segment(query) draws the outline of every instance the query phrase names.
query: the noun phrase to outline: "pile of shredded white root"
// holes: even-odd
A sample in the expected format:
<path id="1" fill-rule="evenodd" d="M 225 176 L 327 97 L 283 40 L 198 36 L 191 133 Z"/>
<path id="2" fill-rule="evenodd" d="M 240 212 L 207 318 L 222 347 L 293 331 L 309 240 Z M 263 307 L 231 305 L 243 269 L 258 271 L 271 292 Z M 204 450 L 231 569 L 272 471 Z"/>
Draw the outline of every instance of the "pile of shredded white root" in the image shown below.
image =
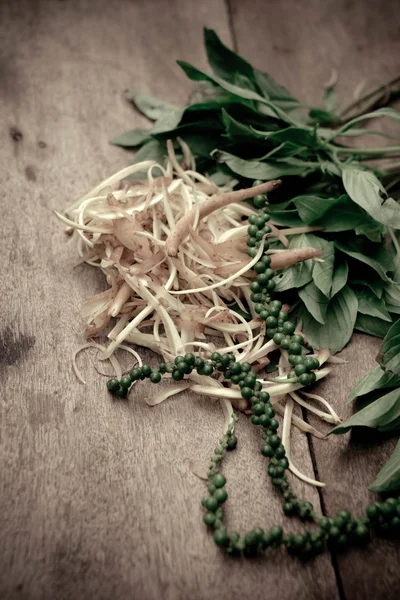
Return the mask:
<path id="1" fill-rule="evenodd" d="M 172 361 L 178 355 L 190 352 L 206 358 L 214 351 L 234 354 L 238 362 L 249 362 L 260 375 L 259 381 L 270 395 L 276 411 L 284 416 L 282 440 L 293 472 L 304 480 L 315 485 L 324 485 L 300 473 L 290 459 L 290 424 L 321 438 L 325 436 L 293 413 L 294 401 L 330 424 L 341 420 L 324 398 L 302 391 L 302 385 L 287 379 L 286 373 L 291 369 L 286 351 L 281 350 L 278 376 L 268 379 L 262 374 L 270 361 L 268 355 L 279 347 L 265 339 L 265 322 L 253 311 L 249 285 L 256 275 L 252 269 L 263 253 L 263 242 L 254 258 L 249 257 L 246 246 L 248 219 L 255 211 L 245 200 L 275 188 L 280 182 L 267 182 L 249 189 L 231 191 L 237 182 L 233 180 L 221 188 L 196 171 L 195 161 L 187 145 L 181 140 L 184 164 L 178 164 L 171 141 L 168 145 L 168 160 L 166 169 L 154 161 L 145 161 L 126 168 L 103 181 L 57 216 L 68 227 L 67 232 L 77 241 L 81 261 L 100 269 L 104 274 L 110 289 L 85 300 L 86 338 L 93 338 L 107 331 L 108 345 L 89 342 L 78 349 L 73 361 L 76 374 L 83 381 L 75 362 L 77 352 L 88 347 L 98 347 L 100 360 L 110 359 L 117 377 L 121 378 L 121 368 L 115 353 L 117 349 L 129 350 L 141 366 L 141 357 L 130 345 L 146 347 L 160 355 L 164 361 Z M 165 386 L 148 401 L 151 407 L 184 390 L 220 400 L 225 414 L 225 428 L 231 422 L 233 406 L 245 412 L 249 409 L 237 386 L 228 387 L 223 378 L 203 376 L 193 372 L 181 383 Z M 310 227 L 279 229 L 272 220 L 270 238 L 280 239 L 281 249 L 269 250 L 272 269 L 279 270 L 303 260 L 320 260 L 321 251 L 313 248 L 286 250 L 291 235 L 311 231 Z M 332 359 L 325 349 L 317 357 L 321 364 Z M 321 367 L 316 374 L 318 379 L 325 377 L 330 369 Z M 143 171 L 148 175 L 143 179 L 126 179 Z"/>

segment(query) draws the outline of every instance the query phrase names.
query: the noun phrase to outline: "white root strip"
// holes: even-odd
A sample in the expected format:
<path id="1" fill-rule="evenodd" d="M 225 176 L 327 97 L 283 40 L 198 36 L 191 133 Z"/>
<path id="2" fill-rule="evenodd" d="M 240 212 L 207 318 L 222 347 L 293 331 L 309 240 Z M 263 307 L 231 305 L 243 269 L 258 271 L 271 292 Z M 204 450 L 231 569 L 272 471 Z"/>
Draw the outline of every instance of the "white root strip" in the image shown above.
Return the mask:
<path id="1" fill-rule="evenodd" d="M 289 394 L 297 403 L 316 415 L 326 422 L 333 424 L 337 424 L 341 422 L 341 420 L 333 416 L 332 413 L 327 413 L 316 408 L 309 403 L 302 399 L 300 395 L 296 394 L 296 391 Z"/>
<path id="2" fill-rule="evenodd" d="M 159 404 L 165 400 L 186 390 L 190 388 L 190 383 L 186 383 L 178 385 L 170 386 L 163 389 L 156 394 L 150 398 L 146 398 L 146 403 L 151 407 L 155 406 Z"/>
<path id="3" fill-rule="evenodd" d="M 334 420 L 333 422 L 337 423 L 338 424 L 342 422 L 342 418 L 338 415 L 337 414 L 332 407 L 322 396 L 315 394 L 302 391 L 302 395 L 306 397 L 317 401 L 321 403 L 328 408 L 328 409 Z"/>
<path id="4" fill-rule="evenodd" d="M 309 477 L 302 473 L 293 463 L 291 459 L 290 444 L 290 432 L 294 403 L 292 398 L 287 399 L 284 411 L 283 425 L 282 428 L 282 443 L 285 448 L 287 458 L 289 462 L 289 469 L 299 478 L 311 485 L 319 487 L 325 487 L 325 484 Z"/>
<path id="5" fill-rule="evenodd" d="M 271 340 L 265 341 L 266 325 L 255 312 L 251 298 L 250 285 L 256 275 L 252 268 L 262 256 L 266 235 L 261 243 L 254 258 L 248 256 L 246 242 L 248 219 L 255 211 L 245 200 L 277 188 L 280 181 L 266 182 L 254 187 L 233 191 L 235 180 L 220 188 L 197 172 L 194 157 L 184 140 L 178 140 L 184 157 L 184 165 L 178 163 L 171 141 L 167 144 L 168 158 L 166 169 L 154 161 L 145 161 L 128 167 L 105 179 L 68 207 L 64 214 L 56 211 L 56 217 L 74 234 L 82 261 L 103 271 L 109 289 L 88 300 L 84 308 L 87 338 L 104 334 L 109 326 L 107 345 L 89 342 L 78 349 L 73 358 L 73 368 L 78 380 L 86 383 L 76 364 L 76 357 L 82 349 L 92 347 L 100 351 L 97 359 L 109 361 L 117 377 L 121 378 L 122 368 L 115 354 L 118 348 L 130 352 L 138 364 L 142 364 L 140 356 L 129 344 L 137 344 L 158 353 L 164 361 L 173 361 L 176 356 L 191 352 L 207 358 L 216 350 L 223 354 L 232 352 L 239 363 L 249 362 L 257 373 L 269 363 L 268 354 L 279 347 Z M 243 410 L 248 406 L 237 388 L 224 387 L 216 378 L 200 376 L 193 373 L 181 384 L 163 389 L 146 402 L 152 407 L 186 389 L 219 400 L 224 414 L 224 432 L 232 423 L 233 407 Z M 320 260 L 321 250 L 312 248 L 288 249 L 288 236 L 316 229 L 312 227 L 282 229 L 274 223 L 270 236 L 282 244 L 271 252 L 271 268 L 279 270 L 305 260 Z M 278 412 L 282 409 L 277 400 L 283 395 L 302 389 L 299 383 L 259 380 L 271 396 Z M 323 437 L 317 431 L 294 415 L 291 422 L 302 430 Z M 338 417 L 325 401 L 311 398 L 325 405 L 333 419 Z M 325 377 L 330 370 L 325 368 L 317 372 L 317 379 Z M 142 179 L 125 179 L 143 172 L 148 174 Z M 321 364 L 330 358 L 323 350 L 319 357 Z M 327 413 L 314 408 L 314 413 L 323 418 Z M 244 318 L 242 313 L 250 313 L 251 321 Z"/>

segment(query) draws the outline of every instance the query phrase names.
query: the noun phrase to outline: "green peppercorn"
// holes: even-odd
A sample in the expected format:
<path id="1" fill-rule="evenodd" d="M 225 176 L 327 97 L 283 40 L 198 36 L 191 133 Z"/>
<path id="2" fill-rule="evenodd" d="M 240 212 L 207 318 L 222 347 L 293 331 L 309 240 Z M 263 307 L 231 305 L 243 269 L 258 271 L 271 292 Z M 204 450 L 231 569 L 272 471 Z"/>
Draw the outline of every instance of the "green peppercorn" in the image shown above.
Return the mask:
<path id="1" fill-rule="evenodd" d="M 201 357 L 196 357 L 194 361 L 194 368 L 196 369 L 200 368 L 202 369 L 204 367 L 205 363 L 204 359 Z"/>
<path id="2" fill-rule="evenodd" d="M 214 496 L 207 496 L 202 499 L 202 504 L 204 508 L 211 512 L 215 512 L 215 511 L 218 507 L 219 506 L 218 501 Z"/>
<path id="3" fill-rule="evenodd" d="M 221 527 L 217 529 L 216 529 L 214 533 L 214 540 L 217 546 L 224 547 L 229 544 L 229 540 L 226 529 L 227 528 Z"/>
<path id="4" fill-rule="evenodd" d="M 286 457 L 286 453 L 285 449 L 283 445 L 280 445 L 275 449 L 274 456 L 279 459 L 285 458 Z"/>
<path id="5" fill-rule="evenodd" d="M 202 370 L 204 375 L 209 376 L 211 376 L 212 375 L 214 371 L 214 367 L 209 363 L 206 363 L 203 368 Z"/>
<path id="6" fill-rule="evenodd" d="M 248 225 L 247 232 L 250 237 L 256 237 L 254 236 L 258 233 L 259 229 L 255 224 Z"/>
<path id="7" fill-rule="evenodd" d="M 268 442 L 269 444 L 272 448 L 276 449 L 281 443 L 281 441 L 278 435 L 274 434 L 270 436 L 269 435 Z"/>
<path id="8" fill-rule="evenodd" d="M 227 447 L 227 450 L 231 451 L 232 450 L 236 449 L 238 440 L 237 441 L 237 437 L 235 435 L 231 435 L 233 436 L 230 436 Z"/>
<path id="9" fill-rule="evenodd" d="M 226 483 L 226 478 L 221 473 L 217 473 L 212 479 L 212 482 L 216 488 L 222 488 Z"/>
<path id="10" fill-rule="evenodd" d="M 141 375 L 141 369 L 139 368 L 134 368 L 136 369 L 132 369 L 129 374 L 132 382 L 133 382 L 140 379 Z"/>
<path id="11" fill-rule="evenodd" d="M 161 374 L 157 371 L 153 371 L 150 375 L 150 381 L 155 384 L 159 383 L 161 380 Z"/>
<path id="12" fill-rule="evenodd" d="M 292 335 L 295 330 L 295 324 L 292 322 L 288 320 L 283 324 L 283 329 L 285 333 L 290 335 L 291 333 Z"/>
<path id="13" fill-rule="evenodd" d="M 257 194 L 253 199 L 254 206 L 257 208 L 262 208 L 265 206 L 267 199 L 266 195 L 262 194 Z"/>
<path id="14" fill-rule="evenodd" d="M 265 457 L 271 457 L 274 455 L 274 451 L 272 447 L 268 444 L 264 444 L 261 448 L 261 454 Z"/>
<path id="15" fill-rule="evenodd" d="M 121 387 L 122 387 L 125 389 L 129 388 L 132 382 L 131 381 L 130 375 L 125 375 L 121 378 L 120 383 Z"/>
<path id="16" fill-rule="evenodd" d="M 172 372 L 172 379 L 174 379 L 176 381 L 181 381 L 184 377 L 184 375 L 180 370 L 176 369 Z"/>
<path id="17" fill-rule="evenodd" d="M 114 392 L 118 390 L 120 386 L 118 379 L 114 378 L 107 380 L 107 387 L 110 392 Z"/>
<path id="18" fill-rule="evenodd" d="M 295 375 L 298 377 L 306 373 L 307 373 L 307 369 L 304 364 L 300 363 L 296 365 L 294 369 Z"/>
<path id="19" fill-rule="evenodd" d="M 218 503 L 220 504 L 224 503 L 227 499 L 228 498 L 228 494 L 226 490 L 224 488 L 221 488 L 217 489 L 212 497 L 217 500 Z"/>
<path id="20" fill-rule="evenodd" d="M 241 392 L 242 397 L 245 399 L 251 399 L 249 398 L 253 395 L 253 391 L 250 387 L 244 386 L 246 387 L 242 387 Z"/>
<path id="21" fill-rule="evenodd" d="M 125 388 L 121 386 L 119 386 L 119 388 L 112 393 L 117 397 L 124 398 L 128 397 L 127 396 L 127 392 L 128 392 L 127 388 Z"/>
<path id="22" fill-rule="evenodd" d="M 265 428 L 270 426 L 270 418 L 265 414 L 261 414 L 259 417 L 259 424 L 263 427 Z"/>
<path id="23" fill-rule="evenodd" d="M 268 404 L 265 409 L 265 413 L 271 418 L 273 418 L 276 414 L 276 413 L 272 406 L 268 406 Z"/>
<path id="24" fill-rule="evenodd" d="M 283 333 L 278 332 L 273 336 L 273 340 L 275 344 L 280 345 L 285 337 Z"/>
<path id="25" fill-rule="evenodd" d="M 203 520 L 206 525 L 211 527 L 212 526 L 214 525 L 216 518 L 215 519 L 215 514 L 211 512 L 205 512 L 203 516 Z"/>
<path id="26" fill-rule="evenodd" d="M 298 381 L 301 385 L 306 386 L 310 384 L 311 382 L 311 380 L 308 373 L 304 373 L 298 377 Z"/>
<path id="27" fill-rule="evenodd" d="M 316 358 L 309 356 L 308 356 L 304 358 L 304 364 L 307 368 L 309 370 L 313 370 L 319 368 L 320 364 L 318 360 Z"/>

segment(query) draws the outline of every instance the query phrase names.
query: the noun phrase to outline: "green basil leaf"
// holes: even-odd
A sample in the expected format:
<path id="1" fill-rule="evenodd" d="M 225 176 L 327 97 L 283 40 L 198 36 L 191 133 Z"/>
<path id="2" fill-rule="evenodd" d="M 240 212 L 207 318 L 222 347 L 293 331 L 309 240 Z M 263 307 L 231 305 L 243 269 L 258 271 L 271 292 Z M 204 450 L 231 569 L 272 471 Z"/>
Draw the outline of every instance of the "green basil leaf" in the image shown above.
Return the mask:
<path id="1" fill-rule="evenodd" d="M 375 317 L 358 313 L 357 318 L 355 325 L 355 329 L 364 333 L 380 338 L 384 338 L 390 328 L 391 323 Z"/>
<path id="2" fill-rule="evenodd" d="M 308 195 L 304 195 L 293 198 L 293 202 L 295 205 L 303 222 L 309 226 L 317 221 L 320 221 L 325 213 L 330 210 L 330 208 L 340 202 L 340 198 L 336 199 L 330 198 L 323 198 L 318 196 Z"/>
<path id="3" fill-rule="evenodd" d="M 387 493 L 399 490 L 400 488 L 400 439 L 392 455 L 378 474 L 374 482 L 367 488 L 371 491 L 379 493 Z"/>
<path id="4" fill-rule="evenodd" d="M 290 210 L 280 209 L 281 203 L 276 205 L 270 205 L 270 213 L 274 221 L 275 222 L 281 225 L 285 225 L 289 227 L 293 227 L 302 226 L 303 224 L 302 220 L 299 218 L 297 210 Z"/>
<path id="5" fill-rule="evenodd" d="M 176 106 L 142 92 L 137 92 L 133 90 L 128 90 L 128 97 L 139 111 L 144 115 L 151 120 L 156 121 L 168 114 L 177 110 L 183 110 Z"/>
<path id="6" fill-rule="evenodd" d="M 312 281 L 298 291 L 299 296 L 305 305 L 308 311 L 313 317 L 317 321 L 322 324 L 325 324 L 325 318 L 329 301 L 323 293 L 318 288 Z"/>
<path id="7" fill-rule="evenodd" d="M 149 130 L 139 129 L 127 131 L 111 139 L 110 143 L 114 145 L 131 148 L 141 145 L 146 142 L 150 140 L 150 134 Z"/>
<path id="8" fill-rule="evenodd" d="M 316 145 L 316 139 L 315 132 L 296 126 L 292 126 L 276 131 L 266 131 L 254 130 L 255 133 L 261 138 L 277 144 L 285 143 L 289 143 L 297 147 L 302 146 L 314 149 Z"/>
<path id="9" fill-rule="evenodd" d="M 363 235 L 373 242 L 381 242 L 383 236 L 386 230 L 385 226 L 377 222 L 372 219 L 366 223 L 362 223 L 355 228 L 355 233 L 358 235 Z"/>
<path id="10" fill-rule="evenodd" d="M 338 232 L 352 230 L 363 225 L 367 228 L 372 228 L 377 226 L 376 221 L 369 216 L 364 210 L 353 202 L 351 200 L 347 194 L 344 194 L 335 199 L 330 199 L 327 204 L 327 210 L 323 212 L 320 218 L 316 218 L 313 222 L 314 225 L 319 225 L 323 226 L 325 232 Z"/>
<path id="11" fill-rule="evenodd" d="M 254 72 L 253 68 L 247 61 L 224 45 L 214 31 L 204 27 L 204 41 L 209 65 L 216 75 L 228 81 L 232 81 L 236 72 L 246 76 L 249 80 L 254 80 Z"/>
<path id="12" fill-rule="evenodd" d="M 351 257 L 369 266 L 377 272 L 384 281 L 390 281 L 390 278 L 386 275 L 388 271 L 393 270 L 393 260 L 391 255 L 388 251 L 381 247 L 372 246 L 371 244 L 365 243 L 361 240 L 350 240 L 345 243 L 337 240 L 335 243 L 336 248 Z"/>
<path id="13" fill-rule="evenodd" d="M 353 265 L 349 279 L 349 283 L 354 284 L 365 286 L 369 288 L 378 298 L 382 298 L 385 284 L 379 275 L 368 267 L 363 265 L 359 263 L 356 263 L 356 270 Z"/>
<path id="14" fill-rule="evenodd" d="M 394 389 L 383 396 L 372 402 L 357 412 L 344 422 L 328 433 L 341 434 L 347 432 L 351 427 L 360 426 L 374 428 L 378 430 L 385 428 L 386 431 L 393 425 L 400 416 L 400 389 Z"/>
<path id="15" fill-rule="evenodd" d="M 351 391 L 348 398 L 348 402 L 352 401 L 357 398 L 361 396 L 369 393 L 373 391 L 379 387 L 379 382 L 382 378 L 385 373 L 382 368 L 378 365 L 364 375 L 356 384 Z"/>
<path id="16" fill-rule="evenodd" d="M 320 289 L 322 293 L 326 296 L 330 295 L 333 279 L 333 274 L 335 255 L 335 248 L 333 242 L 329 242 L 317 236 L 309 236 L 309 240 L 311 237 L 311 247 L 320 248 L 323 252 L 322 258 L 324 262 L 314 262 L 313 273 L 314 284 Z"/>
<path id="17" fill-rule="evenodd" d="M 256 160 L 246 160 L 222 151 L 216 151 L 213 155 L 217 162 L 225 163 L 233 172 L 244 177 L 251 179 L 269 180 L 276 179 L 285 175 L 297 175 L 304 174 L 304 167 L 288 165 L 284 163 L 272 162 L 263 162 Z"/>
<path id="18" fill-rule="evenodd" d="M 398 387 L 400 384 L 400 376 L 394 374 L 390 372 L 386 372 L 378 365 L 368 372 L 359 380 L 350 393 L 347 401 L 350 402 L 357 398 L 379 389 L 393 387 Z"/>
<path id="19" fill-rule="evenodd" d="M 365 287 L 354 289 L 358 299 L 358 311 L 363 314 L 368 315 L 379 318 L 385 321 L 392 322 L 392 318 L 387 310 L 385 302 L 383 298 L 379 299 L 370 290 Z"/>
<path id="20" fill-rule="evenodd" d="M 307 339 L 313 348 L 317 349 L 324 348 L 329 348 L 333 354 L 341 350 L 348 342 L 353 332 L 354 326 L 356 320 L 358 303 L 355 295 L 349 286 L 346 286 L 329 302 L 324 325 L 319 323 L 304 309 L 300 308 L 299 315 L 303 321 L 303 331 Z"/>
<path id="21" fill-rule="evenodd" d="M 389 312 L 400 313 L 400 257 L 397 253 L 394 259 L 394 263 L 393 282 L 387 282 L 384 287 L 384 298 L 388 308 Z"/>
<path id="22" fill-rule="evenodd" d="M 345 189 L 348 194 L 353 201 L 360 206 L 372 217 L 379 222 L 396 229 L 400 228 L 400 207 L 398 203 L 390 197 L 382 198 L 381 194 L 387 195 L 382 185 L 376 176 L 371 172 L 348 166 L 343 168 L 342 178 Z"/>
<path id="23" fill-rule="evenodd" d="M 378 358 L 379 362 L 384 369 L 400 375 L 400 318 L 391 326 L 382 343 Z"/>
<path id="24" fill-rule="evenodd" d="M 293 108 L 300 105 L 300 104 L 285 87 L 279 84 L 268 74 L 254 69 L 256 83 L 265 97 L 275 102 L 283 107 L 289 108 Z"/>
<path id="25" fill-rule="evenodd" d="M 263 115 L 264 114 L 274 118 L 278 118 L 292 125 L 296 125 L 296 120 L 291 117 L 272 102 L 268 100 L 251 89 L 232 84 L 217 76 L 213 75 L 208 75 L 184 61 L 177 61 L 178 64 L 184 71 L 189 78 L 195 81 L 209 81 L 218 85 L 226 91 L 243 99 L 261 103 Z M 261 106 L 259 110 L 261 111 Z"/>
<path id="26" fill-rule="evenodd" d="M 347 262 L 343 262 L 338 264 L 338 266 L 335 266 L 332 279 L 332 284 L 330 294 L 331 298 L 334 296 L 346 285 L 348 277 L 348 271 L 349 271 Z"/>
<path id="27" fill-rule="evenodd" d="M 264 136 L 257 133 L 252 127 L 242 123 L 233 118 L 225 109 L 222 109 L 222 118 L 226 133 L 230 138 L 245 138 L 246 140 L 254 138 L 255 139 L 264 139 Z"/>

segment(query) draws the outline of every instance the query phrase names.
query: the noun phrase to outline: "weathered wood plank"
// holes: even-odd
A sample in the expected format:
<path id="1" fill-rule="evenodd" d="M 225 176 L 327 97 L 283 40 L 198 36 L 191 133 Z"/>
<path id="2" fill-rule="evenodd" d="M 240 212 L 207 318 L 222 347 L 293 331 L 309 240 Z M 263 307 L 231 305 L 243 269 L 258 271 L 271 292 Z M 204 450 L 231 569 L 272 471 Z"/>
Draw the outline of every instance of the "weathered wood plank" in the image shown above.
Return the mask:
<path id="1" fill-rule="evenodd" d="M 345 103 L 350 100 L 357 85 L 363 81 L 368 85 L 377 85 L 398 73 L 400 64 L 400 20 L 396 1 L 381 3 L 344 0 L 333 2 L 283 0 L 266 3 L 259 0 L 253 1 L 251 12 L 242 1 L 232 0 L 233 25 L 239 51 L 259 68 L 266 70 L 304 102 L 321 105 L 324 84 L 329 80 L 333 69 L 337 69 L 339 77 L 337 88 Z M 340 508 L 347 507 L 355 514 L 362 514 L 373 495 L 367 492 L 367 488 L 394 448 L 394 441 L 384 441 L 371 433 L 363 437 L 359 435 L 331 437 L 328 441 L 312 440 L 318 475 L 328 485 L 322 492 L 328 515 L 332 515 Z M 387 541 L 374 542 L 367 550 L 353 550 L 344 557 L 339 557 L 339 568 L 345 597 L 354 600 L 398 597 L 400 592 L 400 580 L 398 576 L 400 549 L 398 544 Z M 346 418 L 352 414 L 353 407 L 344 404 L 353 385 L 369 368 L 373 368 L 380 341 L 368 336 L 356 335 L 342 355 L 351 362 L 345 366 L 336 366 L 329 377 L 317 388 L 332 404 L 337 412 Z M 310 419 L 311 423 L 320 427 L 320 421 Z"/>
<path id="2" fill-rule="evenodd" d="M 2 354 L 1 363 L 5 391 L 0 402 L 1 512 L 0 597 L 33 599 L 106 598 L 170 599 L 265 598 L 266 588 L 283 599 L 337 598 L 335 582 L 328 556 L 304 567 L 280 553 L 261 563 L 226 561 L 205 533 L 199 504 L 204 485 L 187 471 L 187 457 L 205 462 L 220 438 L 222 419 L 219 406 L 205 399 L 184 397 L 149 410 L 142 399 L 151 392 L 150 387 L 138 386 L 128 402 L 112 401 L 104 389 L 104 380 L 91 369 L 88 354 L 79 361 L 88 381 L 87 388 L 78 384 L 71 370 L 71 353 L 83 342 L 80 308 L 85 297 L 103 288 L 103 280 L 92 268 L 71 269 L 76 258 L 75 247 L 66 241 L 52 213 L 127 161 L 127 155 L 108 145 L 108 139 L 120 130 L 145 124 L 126 104 L 120 91 L 131 85 L 182 103 L 192 87 L 173 62 L 178 56 L 204 66 L 200 27 L 211 23 L 227 42 L 231 42 L 224 2 L 209 0 L 198 2 L 173 1 L 121 2 L 107 0 L 62 2 L 28 1 L 0 3 L 1 38 L 2 114 L 8 133 L 0 148 L 1 161 L 6 173 L 3 184 L 3 221 L 2 254 L 6 267 L 1 273 Z M 240 420 L 240 449 L 227 459 L 232 527 L 283 522 L 280 505 L 270 487 L 252 429 L 245 419 Z M 295 434 L 295 461 L 311 475 L 312 467 L 306 439 Z M 318 505 L 317 494 L 310 492 L 309 497 Z M 304 495 L 304 486 L 295 486 Z"/>

